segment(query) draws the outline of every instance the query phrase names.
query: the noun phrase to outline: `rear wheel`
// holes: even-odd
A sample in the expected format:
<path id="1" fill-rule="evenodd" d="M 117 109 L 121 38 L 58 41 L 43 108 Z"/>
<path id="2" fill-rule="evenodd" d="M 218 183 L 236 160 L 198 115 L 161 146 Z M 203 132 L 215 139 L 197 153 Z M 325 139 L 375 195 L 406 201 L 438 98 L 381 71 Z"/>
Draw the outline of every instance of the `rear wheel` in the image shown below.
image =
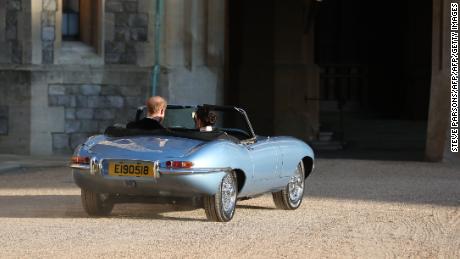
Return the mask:
<path id="1" fill-rule="evenodd" d="M 208 220 L 213 221 L 222 222 L 226 222 L 230 221 L 233 217 L 235 210 L 236 205 L 237 187 L 236 173 L 233 172 L 226 174 L 223 178 L 218 191 L 215 195 L 212 195 L 204 197 L 204 207 L 206 214 Z"/>
<path id="2" fill-rule="evenodd" d="M 81 189 L 81 198 L 83 207 L 87 214 L 91 216 L 106 216 L 110 214 L 114 206 L 114 204 L 107 199 L 109 198 L 108 194 L 103 194 L 84 189 Z"/>
<path id="3" fill-rule="evenodd" d="M 304 168 L 302 160 L 297 166 L 295 172 L 293 176 L 291 176 L 290 180 L 287 186 L 281 191 L 272 193 L 274 202 L 276 207 L 280 209 L 289 210 L 294 210 L 298 208 L 301 204 L 303 198 L 305 179 Z"/>

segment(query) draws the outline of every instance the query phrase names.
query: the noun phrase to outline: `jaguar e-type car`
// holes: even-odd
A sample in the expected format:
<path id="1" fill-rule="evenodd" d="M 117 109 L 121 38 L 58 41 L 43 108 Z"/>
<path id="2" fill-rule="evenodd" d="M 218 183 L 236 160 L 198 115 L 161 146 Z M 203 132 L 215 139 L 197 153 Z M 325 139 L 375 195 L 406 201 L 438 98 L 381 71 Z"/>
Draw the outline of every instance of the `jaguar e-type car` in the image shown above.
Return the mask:
<path id="1" fill-rule="evenodd" d="M 306 143 L 292 137 L 266 137 L 256 135 L 245 111 L 240 108 L 229 106 L 201 105 L 217 114 L 217 121 L 211 131 L 201 131 L 195 127 L 192 115 L 199 106 L 168 105 L 163 125 L 166 129 L 150 130 L 128 129 L 122 126 L 110 126 L 103 134 L 90 137 L 85 143 L 77 147 L 71 160 L 74 181 L 81 189 L 81 198 L 84 210 L 91 216 L 108 216 L 116 203 L 137 202 L 165 203 L 170 202 L 179 204 L 185 201 L 204 207 L 208 219 L 212 221 L 227 222 L 234 216 L 237 201 L 271 192 L 277 209 L 296 210 L 301 204 L 304 192 L 305 180 L 314 168 L 314 153 Z M 143 119 L 145 107 L 140 107 L 135 115 L 136 120 Z"/>

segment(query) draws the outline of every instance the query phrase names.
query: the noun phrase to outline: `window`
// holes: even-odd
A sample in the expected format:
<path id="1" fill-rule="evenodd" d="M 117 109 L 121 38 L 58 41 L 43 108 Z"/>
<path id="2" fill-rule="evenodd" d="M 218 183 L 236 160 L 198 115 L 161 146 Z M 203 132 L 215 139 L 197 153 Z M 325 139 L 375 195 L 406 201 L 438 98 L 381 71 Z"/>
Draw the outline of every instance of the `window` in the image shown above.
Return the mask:
<path id="1" fill-rule="evenodd" d="M 104 0 L 62 0 L 62 15 L 61 28 L 62 38 L 59 62 L 61 64 L 102 64 L 103 42 L 102 26 L 103 16 L 103 4 Z"/>
<path id="2" fill-rule="evenodd" d="M 79 40 L 80 36 L 80 5 L 79 7 L 80 1 L 78 0 L 64 0 L 63 3 L 62 26 L 62 41 L 74 41 Z"/>

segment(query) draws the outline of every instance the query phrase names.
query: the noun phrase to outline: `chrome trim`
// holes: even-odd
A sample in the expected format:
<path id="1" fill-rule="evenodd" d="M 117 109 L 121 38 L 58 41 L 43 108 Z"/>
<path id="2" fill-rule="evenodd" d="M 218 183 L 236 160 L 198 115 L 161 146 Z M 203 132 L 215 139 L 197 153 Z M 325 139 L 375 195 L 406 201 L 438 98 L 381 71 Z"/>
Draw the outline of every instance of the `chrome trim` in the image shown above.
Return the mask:
<path id="1" fill-rule="evenodd" d="M 154 175 L 154 179 L 158 179 L 160 176 L 160 169 L 159 171 L 160 166 L 160 162 L 161 161 L 158 160 L 154 161 L 153 165 Z"/>
<path id="2" fill-rule="evenodd" d="M 74 169 L 86 170 L 90 170 L 90 165 L 74 164 L 70 164 L 69 166 Z"/>
<path id="3" fill-rule="evenodd" d="M 110 162 L 115 162 L 119 161 L 128 162 L 140 162 L 153 164 L 154 168 L 154 178 L 156 179 L 163 175 L 185 175 L 202 174 L 206 174 L 222 172 L 231 172 L 232 168 L 228 167 L 216 168 L 201 168 L 179 169 L 172 169 L 164 167 L 160 167 L 161 162 L 158 160 L 152 161 L 148 160 L 132 159 L 108 158 L 99 159 L 96 157 L 92 157 L 90 161 L 90 165 L 71 164 L 70 167 L 73 168 L 86 170 L 90 170 L 92 175 L 98 174 L 102 175 L 103 169 L 103 164 L 105 161 Z"/>
<path id="4" fill-rule="evenodd" d="M 160 168 L 159 170 L 160 174 L 169 175 L 185 175 L 202 174 L 206 174 L 222 172 L 230 172 L 233 170 L 229 167 L 224 167 L 226 168 L 198 168 L 182 169 L 178 169 Z"/>
<path id="5" fill-rule="evenodd" d="M 246 121 L 248 125 L 251 132 L 250 133 L 252 134 L 252 138 L 249 140 L 255 140 L 256 138 L 256 136 L 254 130 L 250 121 L 246 112 L 242 108 L 234 107 L 234 109 L 242 114 Z"/>
<path id="6" fill-rule="evenodd" d="M 119 161 L 124 162 L 140 162 L 152 164 L 155 166 L 155 163 L 159 162 L 159 160 L 153 160 L 155 161 L 149 160 L 132 159 L 128 159 L 112 158 L 103 158 L 102 160 L 101 158 L 101 163 L 106 162 L 104 161 L 111 162 L 115 162 Z"/>
<path id="7" fill-rule="evenodd" d="M 98 159 L 96 157 L 92 157 L 90 160 L 90 173 L 93 175 L 98 174 L 100 175 L 102 171 L 102 158 L 99 162 Z"/>

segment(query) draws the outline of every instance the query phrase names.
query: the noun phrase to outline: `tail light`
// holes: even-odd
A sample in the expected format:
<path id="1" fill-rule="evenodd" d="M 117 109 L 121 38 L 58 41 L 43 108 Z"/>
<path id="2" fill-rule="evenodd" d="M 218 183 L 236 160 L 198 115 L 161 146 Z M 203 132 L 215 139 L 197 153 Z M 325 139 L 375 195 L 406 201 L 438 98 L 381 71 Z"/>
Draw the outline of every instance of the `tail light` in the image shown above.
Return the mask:
<path id="1" fill-rule="evenodd" d="M 169 168 L 176 169 L 187 168 L 191 168 L 193 165 L 193 163 L 189 161 L 167 161 L 166 163 L 166 167 Z"/>
<path id="2" fill-rule="evenodd" d="M 71 159 L 71 163 L 74 164 L 85 165 L 89 165 L 90 163 L 90 157 L 77 156 L 73 156 Z"/>

